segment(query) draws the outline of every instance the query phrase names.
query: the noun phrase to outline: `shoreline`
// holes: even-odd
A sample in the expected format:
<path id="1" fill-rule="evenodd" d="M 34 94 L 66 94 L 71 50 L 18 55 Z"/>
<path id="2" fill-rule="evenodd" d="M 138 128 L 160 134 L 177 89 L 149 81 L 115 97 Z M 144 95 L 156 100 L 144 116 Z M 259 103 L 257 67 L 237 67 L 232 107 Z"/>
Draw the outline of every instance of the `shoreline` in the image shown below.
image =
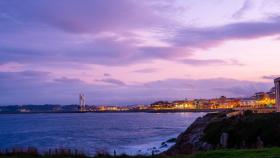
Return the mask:
<path id="1" fill-rule="evenodd" d="M 221 119 L 225 119 L 228 112 L 224 111 L 224 112 L 213 113 L 209 113 L 205 115 L 202 117 L 198 117 L 184 132 L 180 133 L 178 137 L 177 136 L 175 145 L 172 146 L 166 151 L 159 154 L 170 156 L 181 155 L 183 154 L 186 155 L 192 154 L 199 151 L 207 151 L 212 148 L 211 145 L 201 139 L 204 135 L 204 131 L 209 124 L 216 121 Z"/>

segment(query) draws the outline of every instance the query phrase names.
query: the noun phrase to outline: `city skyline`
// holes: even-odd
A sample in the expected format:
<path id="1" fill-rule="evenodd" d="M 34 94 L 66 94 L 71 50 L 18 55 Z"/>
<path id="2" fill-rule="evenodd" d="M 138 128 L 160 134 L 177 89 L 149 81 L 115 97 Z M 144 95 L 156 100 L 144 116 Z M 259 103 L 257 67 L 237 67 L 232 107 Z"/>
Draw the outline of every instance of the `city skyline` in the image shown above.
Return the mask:
<path id="1" fill-rule="evenodd" d="M 17 0 L 0 2 L 0 90 L 0 105 L 11 104 L 68 104 L 77 103 L 77 97 L 78 93 L 85 93 L 88 104 L 144 104 L 160 100 L 174 100 L 186 98 L 216 98 L 221 96 L 236 97 L 248 97 L 257 92 L 262 91 L 266 92 L 274 86 L 273 79 L 278 78 L 280 74 L 277 69 L 280 65 L 278 59 L 280 48 L 280 2 L 276 0 L 238 0 L 234 1 L 218 0 L 211 0 L 206 2 L 201 0 L 145 0 L 141 1 L 135 0 L 86 0 L 82 1 L 68 0 L 40 0 L 26 0 L 24 4 Z"/>

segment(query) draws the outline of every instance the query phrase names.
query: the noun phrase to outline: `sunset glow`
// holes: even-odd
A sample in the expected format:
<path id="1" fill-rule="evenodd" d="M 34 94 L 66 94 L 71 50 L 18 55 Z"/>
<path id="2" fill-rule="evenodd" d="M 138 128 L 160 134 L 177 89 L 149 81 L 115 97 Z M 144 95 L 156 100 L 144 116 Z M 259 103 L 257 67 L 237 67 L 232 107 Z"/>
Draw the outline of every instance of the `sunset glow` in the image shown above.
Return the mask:
<path id="1" fill-rule="evenodd" d="M 0 1 L 0 87 L 1 91 L 0 104 L 76 104 L 78 93 L 85 93 L 88 104 L 107 104 L 112 105 L 145 104 L 160 100 L 170 100 L 190 98 L 217 98 L 223 95 L 230 97 L 246 97 L 251 96 L 256 92 L 267 91 L 273 87 L 273 79 L 280 75 L 279 67 L 280 39 L 280 0 L 236 0 L 232 1 L 220 0 L 161 0 L 85 0 L 81 1 L 71 0 L 27 0 L 23 3 L 19 3 L 19 0 Z"/>

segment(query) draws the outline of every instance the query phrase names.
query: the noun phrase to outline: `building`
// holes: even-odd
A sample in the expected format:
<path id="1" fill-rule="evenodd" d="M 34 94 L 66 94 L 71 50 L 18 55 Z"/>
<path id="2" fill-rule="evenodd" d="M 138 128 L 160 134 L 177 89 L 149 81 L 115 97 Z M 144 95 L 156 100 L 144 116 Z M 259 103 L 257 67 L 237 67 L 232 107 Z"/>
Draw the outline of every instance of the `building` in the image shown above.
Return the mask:
<path id="1" fill-rule="evenodd" d="M 268 93 L 267 91 L 267 93 L 271 99 L 275 99 L 276 95 L 276 88 L 274 87 L 272 88 L 271 89 Z"/>
<path id="2" fill-rule="evenodd" d="M 195 109 L 209 109 L 210 107 L 210 101 L 206 99 L 195 99 L 193 102 Z"/>
<path id="3" fill-rule="evenodd" d="M 255 93 L 255 96 L 257 100 L 261 100 L 267 97 L 268 94 L 264 92 L 257 92 L 259 93 Z"/>
<path id="4" fill-rule="evenodd" d="M 81 112 L 86 111 L 85 102 L 85 95 L 84 94 L 80 94 L 79 97 L 79 101 L 80 105 L 79 103 L 79 109 Z"/>
<path id="5" fill-rule="evenodd" d="M 195 109 L 195 107 L 192 101 L 184 100 L 180 100 L 182 101 L 175 101 L 171 103 L 174 105 L 174 109 Z"/>
<path id="6" fill-rule="evenodd" d="M 277 78 L 274 80 L 275 86 L 276 102 L 276 112 L 280 112 L 280 77 L 278 78 Z"/>
<path id="7" fill-rule="evenodd" d="M 257 107 L 257 103 L 256 99 L 250 98 L 244 98 L 240 100 L 240 108 L 245 109 L 256 108 Z"/>
<path id="8" fill-rule="evenodd" d="M 224 96 L 219 97 L 221 98 L 216 98 L 208 100 L 210 101 L 210 107 L 208 108 L 215 109 L 223 109 L 236 108 L 240 103 L 240 99 L 236 98 L 227 98 Z"/>

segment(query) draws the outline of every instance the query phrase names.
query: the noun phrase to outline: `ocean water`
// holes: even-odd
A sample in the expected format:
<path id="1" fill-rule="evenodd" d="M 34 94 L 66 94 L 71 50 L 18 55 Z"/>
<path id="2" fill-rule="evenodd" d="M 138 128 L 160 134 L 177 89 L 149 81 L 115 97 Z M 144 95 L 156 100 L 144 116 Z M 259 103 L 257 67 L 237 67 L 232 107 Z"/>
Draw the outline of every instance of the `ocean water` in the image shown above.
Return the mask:
<path id="1" fill-rule="evenodd" d="M 23 148 L 30 147 L 35 147 L 42 151 L 47 151 L 48 149 L 63 148 L 77 149 L 87 154 L 91 155 L 100 150 L 105 150 L 111 154 L 114 150 L 119 154 L 124 153 L 132 155 L 137 154 L 151 154 L 152 150 L 157 150 L 161 151 L 165 150 L 173 144 L 168 144 L 168 146 L 162 147 L 161 143 L 171 138 L 175 138 L 182 132 L 198 117 L 205 115 L 205 113 L 52 113 L 50 114 L 4 114 L 0 115 L 0 149 L 12 148 L 17 147 Z"/>

